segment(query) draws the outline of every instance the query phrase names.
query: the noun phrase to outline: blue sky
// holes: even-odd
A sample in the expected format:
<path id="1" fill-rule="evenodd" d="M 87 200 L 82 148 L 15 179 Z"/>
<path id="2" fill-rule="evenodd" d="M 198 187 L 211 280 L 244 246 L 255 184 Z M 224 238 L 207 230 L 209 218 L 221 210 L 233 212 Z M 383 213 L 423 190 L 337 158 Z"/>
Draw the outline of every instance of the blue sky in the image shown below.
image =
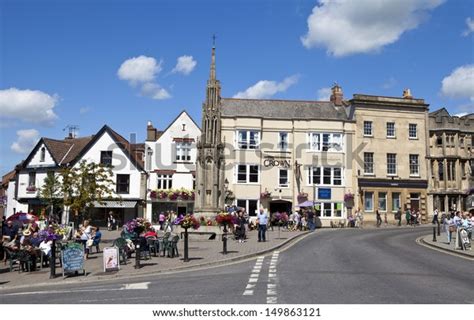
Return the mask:
<path id="1" fill-rule="evenodd" d="M 221 80 L 223 97 L 234 97 L 315 100 L 327 98 L 327 90 L 336 80 L 342 87 L 346 99 L 357 93 L 392 96 L 401 96 L 403 88 L 410 88 L 415 97 L 424 98 L 432 110 L 445 107 L 454 114 L 474 111 L 474 2 L 469 0 L 391 0 L 249 1 L 180 1 L 110 0 L 84 1 L 0 0 L 0 173 L 4 174 L 25 157 L 39 137 L 62 138 L 67 134 L 62 130 L 69 124 L 79 125 L 80 136 L 94 134 L 106 123 L 125 137 L 136 132 L 139 142 L 145 139 L 147 121 L 151 120 L 156 128 L 163 129 L 185 108 L 200 125 L 200 115 L 209 68 L 212 33 L 217 35 L 217 77 Z"/>

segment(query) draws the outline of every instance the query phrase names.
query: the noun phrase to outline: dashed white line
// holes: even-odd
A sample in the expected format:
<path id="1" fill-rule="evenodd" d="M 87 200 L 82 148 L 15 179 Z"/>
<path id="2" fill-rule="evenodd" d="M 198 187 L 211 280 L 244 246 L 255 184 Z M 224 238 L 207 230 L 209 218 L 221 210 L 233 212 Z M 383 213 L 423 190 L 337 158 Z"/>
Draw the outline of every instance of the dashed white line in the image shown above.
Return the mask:
<path id="1" fill-rule="evenodd" d="M 264 259 L 264 257 L 258 257 L 256 261 L 255 265 L 253 268 L 251 273 L 246 287 L 243 293 L 243 295 L 249 296 L 254 294 L 254 288 L 256 287 L 256 283 L 258 282 L 260 271 L 261 273 L 262 266 Z"/>
<path id="2" fill-rule="evenodd" d="M 279 255 L 279 251 L 275 251 L 272 255 L 270 262 L 268 277 L 267 290 L 267 298 L 266 300 L 267 304 L 276 304 L 278 300 L 277 299 L 277 283 L 276 285 L 277 278 L 277 271 L 276 267 L 278 260 Z"/>

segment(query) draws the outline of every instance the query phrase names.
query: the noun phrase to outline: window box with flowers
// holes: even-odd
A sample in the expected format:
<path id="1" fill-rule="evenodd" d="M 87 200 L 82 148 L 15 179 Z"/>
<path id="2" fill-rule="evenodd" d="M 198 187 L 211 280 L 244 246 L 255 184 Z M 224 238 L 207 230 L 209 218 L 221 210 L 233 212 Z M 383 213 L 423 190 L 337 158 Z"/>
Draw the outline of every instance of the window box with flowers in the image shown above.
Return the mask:
<path id="1" fill-rule="evenodd" d="M 171 189 L 167 190 L 159 189 L 150 191 L 150 198 L 154 200 L 163 201 L 193 201 L 195 197 L 194 191 L 188 190 L 183 188 L 181 189 Z"/>
<path id="2" fill-rule="evenodd" d="M 36 192 L 37 190 L 38 189 L 34 186 L 28 186 L 26 189 L 27 192 Z"/>

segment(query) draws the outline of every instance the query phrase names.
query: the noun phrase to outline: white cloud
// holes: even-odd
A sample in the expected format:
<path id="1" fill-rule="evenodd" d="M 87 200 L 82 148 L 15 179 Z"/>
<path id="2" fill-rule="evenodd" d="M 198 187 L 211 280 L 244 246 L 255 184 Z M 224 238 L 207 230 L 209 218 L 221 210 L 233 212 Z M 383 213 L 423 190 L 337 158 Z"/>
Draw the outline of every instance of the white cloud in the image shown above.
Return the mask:
<path id="1" fill-rule="evenodd" d="M 469 34 L 474 32 L 474 19 L 473 19 L 469 17 L 466 20 L 467 29 L 461 34 L 464 36 L 468 36 Z"/>
<path id="2" fill-rule="evenodd" d="M 319 89 L 317 92 L 317 100 L 320 101 L 329 101 L 330 97 L 332 93 L 332 92 L 331 88 L 327 87 L 326 87 Z"/>
<path id="3" fill-rule="evenodd" d="M 153 83 L 149 82 L 151 83 L 146 83 L 142 85 L 141 90 L 141 95 L 144 96 L 149 97 L 156 100 L 161 100 L 171 98 L 171 96 L 166 90 L 156 83 Z"/>
<path id="4" fill-rule="evenodd" d="M 121 65 L 117 73 L 118 77 L 122 80 L 129 81 L 133 85 L 144 82 L 148 82 L 153 81 L 155 77 L 161 70 L 162 61 L 157 62 L 155 58 L 142 55 L 141 56 L 135 57 L 129 59 L 124 61 Z"/>
<path id="5" fill-rule="evenodd" d="M 88 113 L 91 109 L 90 107 L 82 107 L 79 109 L 79 113 L 82 114 Z"/>
<path id="6" fill-rule="evenodd" d="M 319 0 L 319 4 L 313 8 L 312 14 L 307 18 L 308 28 L 308 33 L 300 38 L 305 48 L 320 47 L 325 47 L 328 54 L 338 57 L 360 53 L 376 52 L 385 46 L 396 42 L 404 32 L 416 28 L 427 16 L 430 11 L 442 4 L 446 0 L 360 0 L 356 1 L 350 0 Z"/>
<path id="7" fill-rule="evenodd" d="M 194 69 L 197 64 L 197 63 L 193 58 L 193 56 L 189 56 L 185 55 L 184 56 L 178 57 L 176 66 L 175 67 L 172 71 L 172 73 L 181 73 L 185 75 L 187 75 L 191 73 Z"/>
<path id="8" fill-rule="evenodd" d="M 17 153 L 21 153 L 22 154 L 30 152 L 37 142 L 38 142 L 39 138 L 39 133 L 37 130 L 33 129 L 26 129 L 24 130 L 18 130 L 17 133 L 17 141 L 12 144 L 11 146 L 11 150 Z"/>
<path id="9" fill-rule="evenodd" d="M 244 91 L 239 92 L 233 96 L 234 98 L 255 99 L 269 98 L 279 92 L 284 92 L 291 86 L 297 83 L 299 77 L 298 75 L 294 75 L 286 78 L 281 82 L 262 80 L 258 82 L 254 85 L 248 88 Z"/>
<path id="10" fill-rule="evenodd" d="M 383 83 L 381 87 L 384 89 L 390 89 L 394 87 L 398 83 L 396 79 L 394 77 L 390 77 Z"/>
<path id="11" fill-rule="evenodd" d="M 462 112 L 460 113 L 454 114 L 454 116 L 461 117 L 462 117 L 468 114 L 467 112 Z"/>
<path id="12" fill-rule="evenodd" d="M 27 122 L 31 122 L 46 125 L 52 125 L 58 116 L 54 113 L 54 109 L 58 102 L 59 97 L 55 95 L 52 96 L 41 91 L 35 90 L 22 90 L 15 88 L 10 88 L 8 89 L 0 90 L 0 119 L 18 119 Z"/>
<path id="13" fill-rule="evenodd" d="M 158 62 L 155 58 L 141 55 L 137 57 L 131 58 L 123 62 L 117 73 L 120 79 L 128 81 L 131 86 L 135 87 L 139 84 L 140 88 L 140 95 L 157 100 L 161 100 L 171 98 L 170 94 L 156 82 L 156 76 L 162 71 L 162 61 Z"/>
<path id="14" fill-rule="evenodd" d="M 474 101 L 474 64 L 470 65 L 466 65 L 456 68 L 450 75 L 446 77 L 442 80 L 442 84 L 441 93 L 446 96 L 453 98 L 468 98 L 472 101 Z"/>

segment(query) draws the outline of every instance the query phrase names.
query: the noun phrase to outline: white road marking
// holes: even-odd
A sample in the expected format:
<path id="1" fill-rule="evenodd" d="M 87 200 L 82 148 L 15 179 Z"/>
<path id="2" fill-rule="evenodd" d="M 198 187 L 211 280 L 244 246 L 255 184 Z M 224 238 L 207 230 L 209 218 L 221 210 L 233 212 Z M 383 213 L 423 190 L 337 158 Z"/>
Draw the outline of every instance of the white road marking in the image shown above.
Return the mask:
<path id="1" fill-rule="evenodd" d="M 276 304 L 277 302 L 277 297 L 267 297 L 267 304 Z"/>
<path id="2" fill-rule="evenodd" d="M 258 282 L 259 275 L 261 271 L 263 262 L 264 261 L 264 257 L 258 257 L 253 268 L 251 273 L 246 287 L 243 293 L 243 295 L 247 295 L 246 296 L 255 294 L 254 293 L 254 288 L 256 287 L 256 283 Z"/>
<path id="3" fill-rule="evenodd" d="M 141 283 L 125 284 L 118 288 L 100 288 L 95 287 L 89 288 L 85 288 L 73 290 L 65 290 L 43 291 L 22 292 L 14 293 L 8 293 L 4 296 L 19 296 L 26 295 L 47 294 L 70 293 L 93 292 L 107 292 L 111 291 L 132 290 L 144 290 L 148 289 L 150 282 L 145 282 Z"/>
<path id="4" fill-rule="evenodd" d="M 277 293 L 275 289 L 267 289 L 267 296 L 272 295 L 277 295 Z"/>
<path id="5" fill-rule="evenodd" d="M 272 255 L 270 262 L 268 273 L 267 294 L 267 298 L 266 300 L 267 304 L 276 304 L 277 302 L 277 264 L 279 255 L 279 251 L 275 251 Z"/>
<path id="6" fill-rule="evenodd" d="M 119 290 L 144 290 L 148 289 L 150 282 L 141 282 L 143 283 L 138 283 L 126 284 Z"/>

